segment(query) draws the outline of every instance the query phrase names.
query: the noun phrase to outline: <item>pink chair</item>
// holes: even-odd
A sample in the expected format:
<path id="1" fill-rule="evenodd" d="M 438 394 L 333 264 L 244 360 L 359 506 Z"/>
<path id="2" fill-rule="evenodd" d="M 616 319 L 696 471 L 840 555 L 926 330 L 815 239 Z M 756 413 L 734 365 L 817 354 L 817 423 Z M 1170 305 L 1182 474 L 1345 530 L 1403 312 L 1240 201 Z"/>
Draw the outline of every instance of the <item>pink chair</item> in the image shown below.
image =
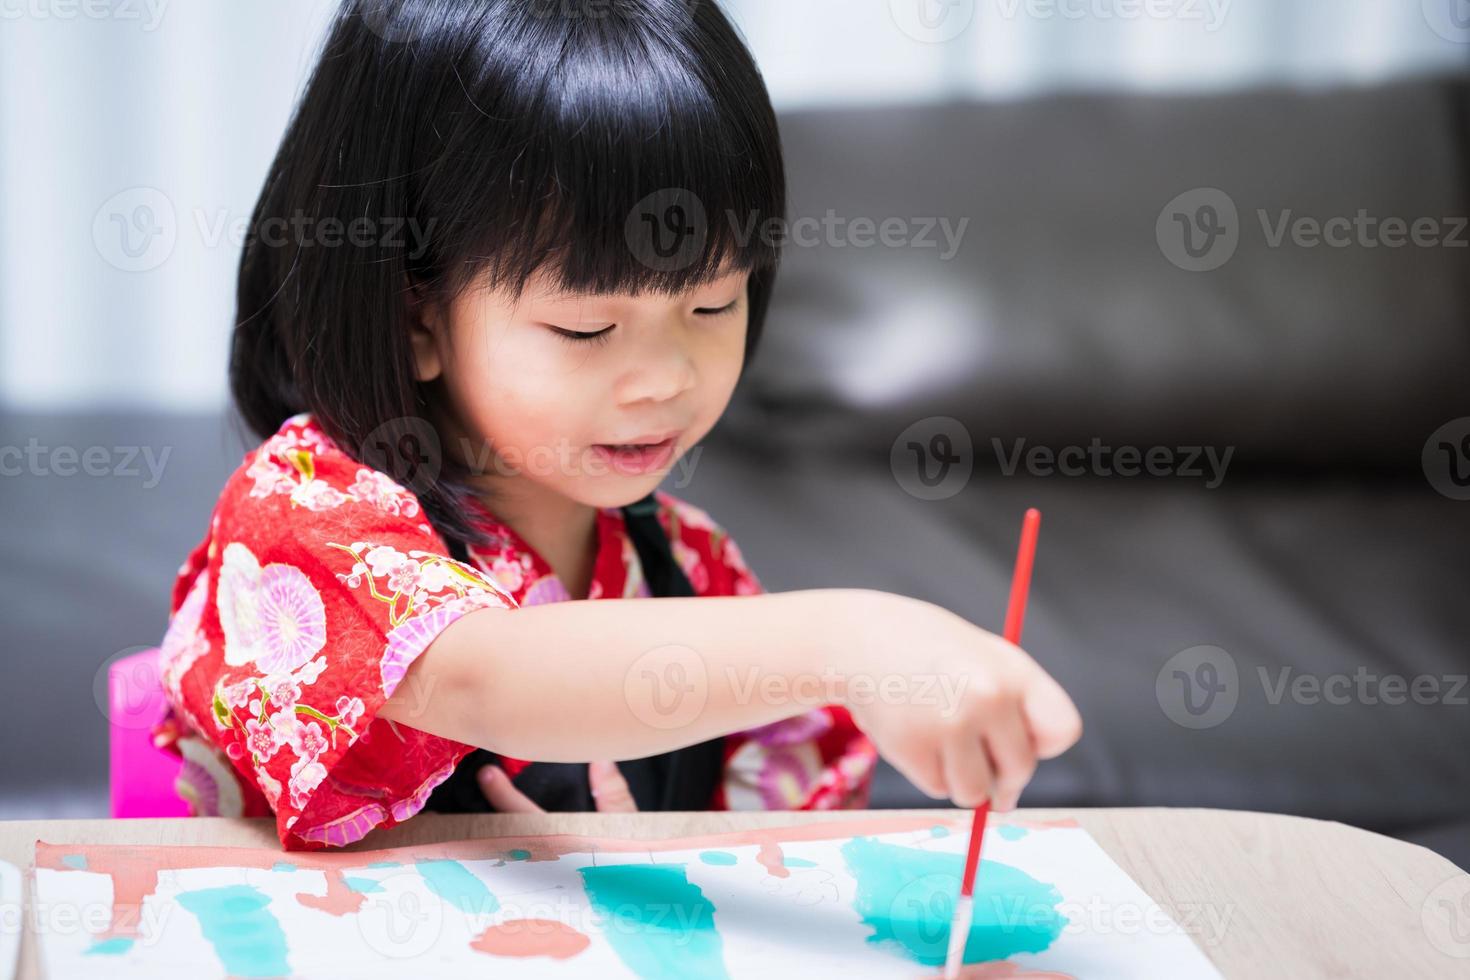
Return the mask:
<path id="1" fill-rule="evenodd" d="M 165 715 L 166 701 L 161 681 L 158 648 L 151 648 L 116 660 L 108 670 L 109 769 L 112 818 L 150 817 L 181 817 L 189 815 L 188 804 L 177 795 L 175 781 L 181 767 L 180 758 L 153 746 L 150 729 Z"/>

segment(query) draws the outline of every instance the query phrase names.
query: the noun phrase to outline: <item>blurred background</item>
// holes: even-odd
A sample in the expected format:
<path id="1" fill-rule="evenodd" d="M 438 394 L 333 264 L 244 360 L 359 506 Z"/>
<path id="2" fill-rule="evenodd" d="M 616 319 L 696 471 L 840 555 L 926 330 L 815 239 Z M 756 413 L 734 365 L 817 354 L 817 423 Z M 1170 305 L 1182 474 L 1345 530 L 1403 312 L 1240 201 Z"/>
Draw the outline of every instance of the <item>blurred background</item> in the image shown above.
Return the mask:
<path id="1" fill-rule="evenodd" d="M 780 112 L 792 187 L 793 237 L 761 349 L 725 421 L 664 488 L 706 508 L 737 537 L 768 590 L 855 585 L 919 595 L 998 630 L 1021 511 L 1033 504 L 1045 513 L 1026 647 L 1074 693 L 1089 727 L 1081 746 L 1039 772 L 1026 805 L 1196 805 L 1278 811 L 1347 822 L 1429 845 L 1470 867 L 1470 203 L 1470 0 L 727 0 L 724 5 L 750 42 Z M 259 187 L 334 6 L 333 0 L 0 0 L 0 662 L 9 695 L 0 728 L 0 818 L 107 815 L 106 664 L 161 639 L 177 564 L 203 534 L 218 490 L 247 447 L 228 420 L 225 367 L 239 249 Z M 874 806 L 930 805 L 899 776 L 883 771 Z"/>

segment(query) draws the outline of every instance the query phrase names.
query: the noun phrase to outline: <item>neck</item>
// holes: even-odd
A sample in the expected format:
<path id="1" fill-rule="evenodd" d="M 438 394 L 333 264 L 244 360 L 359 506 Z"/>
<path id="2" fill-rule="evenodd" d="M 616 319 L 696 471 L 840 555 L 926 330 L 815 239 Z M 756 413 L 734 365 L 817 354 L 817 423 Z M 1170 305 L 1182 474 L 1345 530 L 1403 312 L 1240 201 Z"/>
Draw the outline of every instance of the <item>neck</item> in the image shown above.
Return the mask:
<path id="1" fill-rule="evenodd" d="M 574 598 L 585 598 L 591 584 L 598 543 L 595 508 L 572 500 L 556 493 L 527 486 L 501 483 L 482 498 L 496 517 L 511 528 L 545 561 Z"/>

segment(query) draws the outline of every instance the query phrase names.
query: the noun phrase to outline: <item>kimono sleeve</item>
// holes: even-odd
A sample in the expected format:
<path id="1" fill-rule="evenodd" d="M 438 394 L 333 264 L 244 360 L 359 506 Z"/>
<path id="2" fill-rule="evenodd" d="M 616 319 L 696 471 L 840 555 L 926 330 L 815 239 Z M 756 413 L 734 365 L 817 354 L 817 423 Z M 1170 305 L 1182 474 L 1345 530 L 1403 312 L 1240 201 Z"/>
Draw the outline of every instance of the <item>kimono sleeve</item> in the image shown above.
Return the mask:
<path id="1" fill-rule="evenodd" d="M 876 749 L 841 705 L 825 705 L 771 724 L 725 736 L 724 771 L 712 803 L 713 809 L 813 810 L 866 807 L 877 759 Z M 670 496 L 661 495 L 675 516 L 673 550 L 700 595 L 753 595 L 765 592 L 732 536 L 704 511 Z"/>
<path id="2" fill-rule="evenodd" d="M 228 758 L 243 782 L 259 790 L 274 812 L 281 844 L 289 849 L 344 845 L 413 816 L 471 747 L 377 717 L 389 696 L 414 698 L 415 691 L 397 691 L 410 665 L 446 626 L 475 609 L 515 607 L 513 598 L 477 569 L 453 560 L 410 492 L 327 444 L 280 444 L 278 435 L 231 478 L 216 509 L 201 627 L 207 646 L 180 685 L 181 696 L 205 736 Z"/>

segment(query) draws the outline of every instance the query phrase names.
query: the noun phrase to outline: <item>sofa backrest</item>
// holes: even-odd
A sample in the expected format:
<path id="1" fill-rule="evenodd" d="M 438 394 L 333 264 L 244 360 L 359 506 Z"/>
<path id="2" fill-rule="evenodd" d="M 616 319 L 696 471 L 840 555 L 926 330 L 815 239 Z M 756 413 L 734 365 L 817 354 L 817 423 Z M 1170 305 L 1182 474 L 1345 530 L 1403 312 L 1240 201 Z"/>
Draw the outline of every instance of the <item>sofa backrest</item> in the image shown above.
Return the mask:
<path id="1" fill-rule="evenodd" d="M 1382 87 L 1178 97 L 1086 95 L 1007 103 L 803 111 L 782 118 L 792 192 L 791 235 L 765 335 L 722 431 L 731 437 L 795 453 L 885 451 L 908 424 L 930 416 L 953 415 L 971 432 L 982 465 L 995 443 L 1154 445 L 1234 446 L 1238 464 L 1416 468 L 1425 439 L 1444 422 L 1470 413 L 1470 88 L 1465 79 L 1421 79 Z"/>

